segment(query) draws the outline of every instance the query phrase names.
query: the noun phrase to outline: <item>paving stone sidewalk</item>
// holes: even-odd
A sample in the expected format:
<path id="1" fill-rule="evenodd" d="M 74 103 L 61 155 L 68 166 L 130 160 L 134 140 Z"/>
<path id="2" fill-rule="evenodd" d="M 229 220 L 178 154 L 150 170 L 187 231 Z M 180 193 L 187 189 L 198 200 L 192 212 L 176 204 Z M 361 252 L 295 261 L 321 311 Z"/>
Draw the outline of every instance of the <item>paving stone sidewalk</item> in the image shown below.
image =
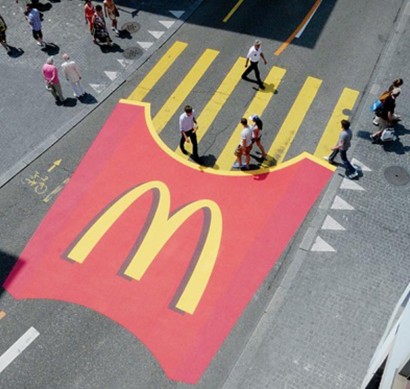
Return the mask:
<path id="1" fill-rule="evenodd" d="M 120 0 L 116 1 L 120 14 L 118 26 L 122 31 L 119 38 L 110 32 L 115 45 L 111 48 L 101 47 L 93 43 L 91 35 L 85 22 L 83 11 L 84 2 L 79 0 L 40 1 L 39 8 L 44 16 L 42 29 L 45 41 L 49 43 L 48 47 L 43 49 L 36 44 L 31 34 L 31 30 L 23 14 L 26 2 L 22 0 L 17 4 L 13 1 L 1 2 L 0 11 L 8 26 L 7 35 L 8 44 L 14 48 L 10 56 L 0 47 L 1 84 L 3 92 L 0 97 L 0 121 L 1 125 L 0 140 L 1 147 L 0 160 L 0 187 L 68 131 L 127 79 L 140 65 L 178 29 L 186 18 L 198 7 L 202 0 L 146 1 Z M 70 84 L 60 75 L 63 92 L 67 100 L 64 106 L 56 106 L 52 97 L 46 88 L 40 71 L 48 56 L 54 55 L 57 67 L 63 62 L 62 55 L 67 52 L 76 61 L 82 72 L 84 86 L 90 95 L 86 102 L 82 103 L 73 97 Z M 94 0 L 94 5 L 103 2 Z"/>

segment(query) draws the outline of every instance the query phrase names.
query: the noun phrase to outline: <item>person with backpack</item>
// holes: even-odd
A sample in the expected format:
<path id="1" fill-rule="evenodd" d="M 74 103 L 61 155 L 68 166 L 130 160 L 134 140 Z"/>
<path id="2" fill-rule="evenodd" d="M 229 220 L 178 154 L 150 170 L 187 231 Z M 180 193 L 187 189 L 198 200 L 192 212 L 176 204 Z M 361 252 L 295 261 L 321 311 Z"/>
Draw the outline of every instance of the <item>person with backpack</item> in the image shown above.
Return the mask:
<path id="1" fill-rule="evenodd" d="M 5 48 L 8 54 L 11 52 L 11 48 L 8 45 L 6 39 L 6 34 L 7 26 L 2 16 L 0 14 L 0 41 L 1 45 Z"/>
<path id="2" fill-rule="evenodd" d="M 396 78 L 389 87 L 388 90 L 383 92 L 380 96 L 378 100 L 373 104 L 372 109 L 372 110 L 375 114 L 374 118 L 373 119 L 373 124 L 376 126 L 380 125 L 379 124 L 379 118 L 377 114 L 377 113 L 381 113 L 384 100 L 388 97 L 389 93 L 390 92 L 395 88 L 400 88 L 403 84 L 404 83 L 403 79 L 399 78 Z M 399 115 L 394 114 L 393 117 L 395 121 L 400 121 L 401 119 Z"/>
<path id="3" fill-rule="evenodd" d="M 374 133 L 370 135 L 372 143 L 377 143 L 380 139 L 384 130 L 392 126 L 394 119 L 395 121 L 394 112 L 396 103 L 396 99 L 401 92 L 401 88 L 395 88 L 388 92 L 387 97 L 381 100 L 382 104 L 377 113 L 376 113 L 379 119 L 378 124 L 379 129 Z"/>

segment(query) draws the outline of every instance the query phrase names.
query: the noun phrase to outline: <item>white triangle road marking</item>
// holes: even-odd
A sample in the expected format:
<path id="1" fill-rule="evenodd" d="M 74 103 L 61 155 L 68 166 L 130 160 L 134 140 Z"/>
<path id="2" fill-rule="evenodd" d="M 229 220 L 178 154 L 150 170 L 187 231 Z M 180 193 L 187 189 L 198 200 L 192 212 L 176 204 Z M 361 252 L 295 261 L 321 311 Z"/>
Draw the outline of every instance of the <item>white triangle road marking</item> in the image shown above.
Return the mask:
<path id="1" fill-rule="evenodd" d="M 365 171 L 369 171 L 367 172 L 373 171 L 365 165 L 356 159 L 354 157 L 351 161 L 352 165 L 356 166 L 361 169 L 359 170 Z"/>
<path id="2" fill-rule="evenodd" d="M 157 39 L 159 39 L 164 33 L 164 31 L 149 31 L 151 30 L 147 31 Z"/>
<path id="3" fill-rule="evenodd" d="M 89 86 L 90 85 L 92 89 L 96 91 L 97 93 L 101 93 L 106 87 L 105 84 L 91 84 L 90 82 Z"/>
<path id="4" fill-rule="evenodd" d="M 132 64 L 134 62 L 131 60 L 121 59 L 117 59 L 117 60 L 121 65 L 121 66 L 125 68 Z"/>
<path id="5" fill-rule="evenodd" d="M 315 243 L 312 246 L 311 251 L 320 252 L 336 252 L 336 250 L 330 245 L 326 242 L 319 236 L 317 236 L 316 239 Z"/>
<path id="6" fill-rule="evenodd" d="M 146 50 L 150 48 L 153 44 L 153 42 L 137 42 L 142 48 Z"/>
<path id="7" fill-rule="evenodd" d="M 112 71 L 104 71 L 104 72 L 111 81 L 115 80 L 118 76 L 118 72 Z"/>
<path id="8" fill-rule="evenodd" d="M 336 196 L 333 203 L 331 207 L 331 209 L 340 210 L 354 210 L 354 207 L 353 207 L 344 200 L 338 196 L 336 194 Z"/>
<path id="9" fill-rule="evenodd" d="M 321 228 L 323 230 L 344 230 L 346 229 L 333 218 L 331 216 L 327 215 L 325 220 Z"/>
<path id="10" fill-rule="evenodd" d="M 169 10 L 169 12 L 177 18 L 179 19 L 185 12 L 186 11 L 176 10 Z"/>
<path id="11" fill-rule="evenodd" d="M 160 23 L 165 27 L 168 29 L 176 22 L 173 21 L 159 21 L 159 23 Z"/>
<path id="12" fill-rule="evenodd" d="M 362 187 L 354 181 L 351 180 L 347 178 L 344 178 L 340 186 L 341 189 L 355 190 L 364 191 L 364 188 Z"/>

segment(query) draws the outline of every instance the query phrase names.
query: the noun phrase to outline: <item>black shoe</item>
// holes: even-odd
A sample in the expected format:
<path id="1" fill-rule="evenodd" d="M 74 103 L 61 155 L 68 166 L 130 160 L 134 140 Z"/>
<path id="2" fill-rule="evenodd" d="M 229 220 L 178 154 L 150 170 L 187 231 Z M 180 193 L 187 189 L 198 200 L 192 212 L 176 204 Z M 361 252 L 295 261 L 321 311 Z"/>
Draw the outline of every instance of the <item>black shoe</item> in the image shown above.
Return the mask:
<path id="1" fill-rule="evenodd" d="M 189 154 L 185 149 L 181 149 L 181 150 L 184 155 L 188 155 Z"/>
<path id="2" fill-rule="evenodd" d="M 264 85 L 262 84 L 260 84 L 259 87 L 260 89 L 265 90 L 266 89 Z"/>

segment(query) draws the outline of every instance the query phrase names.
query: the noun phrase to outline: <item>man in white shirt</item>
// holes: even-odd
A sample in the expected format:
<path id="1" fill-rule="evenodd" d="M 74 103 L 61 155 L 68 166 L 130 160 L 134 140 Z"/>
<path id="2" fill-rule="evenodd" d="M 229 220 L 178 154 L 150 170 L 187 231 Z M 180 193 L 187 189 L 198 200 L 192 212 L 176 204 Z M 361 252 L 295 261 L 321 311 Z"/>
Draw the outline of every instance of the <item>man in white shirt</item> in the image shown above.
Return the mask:
<path id="1" fill-rule="evenodd" d="M 196 119 L 194 115 L 194 112 L 191 106 L 186 105 L 184 109 L 184 113 L 180 115 L 179 122 L 179 127 L 181 134 L 180 144 L 180 148 L 183 154 L 188 155 L 188 152 L 186 151 L 184 146 L 185 142 L 189 143 L 191 140 L 193 150 L 192 154 L 192 158 L 196 160 L 199 158 L 198 154 L 197 139 L 196 132 L 198 127 Z"/>
<path id="2" fill-rule="evenodd" d="M 253 70 L 255 73 L 256 79 L 260 89 L 265 89 L 263 82 L 260 77 L 260 73 L 258 67 L 258 63 L 261 57 L 264 62 L 266 66 L 267 62 L 261 48 L 261 40 L 255 40 L 254 44 L 249 50 L 246 59 L 245 65 L 246 69 L 242 75 L 241 78 L 248 81 L 251 80 L 247 77 Z M 251 65 L 248 67 L 249 63 Z"/>
<path id="3" fill-rule="evenodd" d="M 63 56 L 64 61 L 61 66 L 66 79 L 70 82 L 75 97 L 80 98 L 84 97 L 85 92 L 80 82 L 81 78 L 81 74 L 79 69 L 76 63 L 72 60 L 70 60 L 70 57 L 66 52 Z"/>
<path id="4" fill-rule="evenodd" d="M 234 154 L 237 158 L 237 162 L 234 163 L 233 168 L 240 168 L 249 169 L 250 158 L 250 154 L 252 147 L 252 128 L 248 124 L 246 118 L 242 118 L 241 123 L 243 127 L 241 134 L 241 143 L 237 147 Z M 245 155 L 245 164 L 242 164 L 242 156 Z"/>

